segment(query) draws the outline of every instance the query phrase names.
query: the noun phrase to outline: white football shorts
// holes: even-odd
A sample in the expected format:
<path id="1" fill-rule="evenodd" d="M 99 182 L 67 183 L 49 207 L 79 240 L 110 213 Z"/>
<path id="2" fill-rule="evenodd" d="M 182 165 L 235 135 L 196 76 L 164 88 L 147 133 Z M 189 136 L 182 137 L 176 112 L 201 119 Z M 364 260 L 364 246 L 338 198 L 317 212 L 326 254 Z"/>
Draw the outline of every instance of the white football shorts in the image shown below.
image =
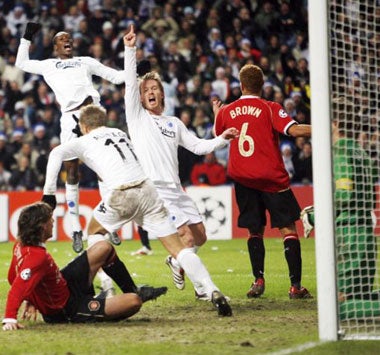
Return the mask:
<path id="1" fill-rule="evenodd" d="M 136 186 L 113 190 L 108 196 L 105 201 L 101 201 L 94 210 L 93 216 L 108 232 L 113 232 L 118 230 L 129 221 L 133 220 L 145 230 L 153 237 L 165 237 L 177 232 L 176 226 L 171 221 L 167 210 L 164 205 L 163 201 L 159 197 L 153 184 L 149 179 Z"/>
<path id="2" fill-rule="evenodd" d="M 158 193 L 160 197 L 164 202 L 165 206 L 169 212 L 170 217 L 173 222 L 177 228 L 185 224 L 189 225 L 203 222 L 202 217 L 195 203 L 183 189 L 181 185 L 175 188 L 163 186 L 157 184 L 156 187 Z"/>

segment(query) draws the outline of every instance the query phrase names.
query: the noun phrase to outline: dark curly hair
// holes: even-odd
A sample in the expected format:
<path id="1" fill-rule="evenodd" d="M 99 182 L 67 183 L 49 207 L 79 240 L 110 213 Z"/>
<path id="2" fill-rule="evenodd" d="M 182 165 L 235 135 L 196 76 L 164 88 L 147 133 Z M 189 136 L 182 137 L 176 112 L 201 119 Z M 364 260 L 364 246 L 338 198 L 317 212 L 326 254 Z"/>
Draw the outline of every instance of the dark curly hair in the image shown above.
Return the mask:
<path id="1" fill-rule="evenodd" d="M 40 244 L 43 231 L 43 227 L 45 223 L 49 221 L 52 216 L 53 211 L 51 207 L 47 204 L 43 202 L 38 202 L 25 207 L 21 212 L 18 221 L 18 236 L 19 240 L 23 245 L 30 246 L 35 246 Z"/>

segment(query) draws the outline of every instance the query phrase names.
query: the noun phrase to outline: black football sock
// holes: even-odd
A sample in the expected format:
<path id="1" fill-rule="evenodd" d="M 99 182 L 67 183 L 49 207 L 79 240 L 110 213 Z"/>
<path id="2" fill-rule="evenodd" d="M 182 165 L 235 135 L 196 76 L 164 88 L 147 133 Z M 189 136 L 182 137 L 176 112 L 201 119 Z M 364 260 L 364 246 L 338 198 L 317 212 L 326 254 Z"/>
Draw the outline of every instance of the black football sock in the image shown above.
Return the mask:
<path id="1" fill-rule="evenodd" d="M 292 286 L 297 286 L 295 287 L 300 288 L 301 284 L 302 263 L 300 242 L 297 236 L 291 235 L 287 235 L 284 239 L 284 247 L 285 257 L 288 265 L 290 281 Z"/>
<path id="2" fill-rule="evenodd" d="M 265 251 L 265 247 L 263 241 L 263 237 L 260 235 L 256 235 L 252 234 L 248 239 L 247 243 L 252 269 L 253 274 L 256 280 L 264 277 L 264 269 Z"/>
<path id="3" fill-rule="evenodd" d="M 110 263 L 102 267 L 105 273 L 110 276 L 123 292 L 124 293 L 134 293 L 137 291 L 137 287 L 134 282 L 131 276 L 124 263 L 120 260 L 115 253 Z"/>
<path id="4" fill-rule="evenodd" d="M 148 232 L 143 229 L 140 227 L 138 227 L 138 231 L 139 235 L 142 245 L 151 250 L 150 242 L 148 236 Z"/>

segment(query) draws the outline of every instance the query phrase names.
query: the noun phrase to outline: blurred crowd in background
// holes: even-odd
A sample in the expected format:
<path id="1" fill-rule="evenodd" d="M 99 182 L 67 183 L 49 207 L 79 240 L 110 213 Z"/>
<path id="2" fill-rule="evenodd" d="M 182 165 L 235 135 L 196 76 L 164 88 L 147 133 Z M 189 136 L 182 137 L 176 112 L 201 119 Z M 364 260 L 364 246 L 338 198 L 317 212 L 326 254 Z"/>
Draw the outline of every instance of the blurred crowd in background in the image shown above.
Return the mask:
<path id="1" fill-rule="evenodd" d="M 281 103 L 289 115 L 300 123 L 310 123 L 310 104 L 307 0 L 301 0 L 221 0 L 217 1 L 153 0 L 131 1 L 92 0 L 54 1 L 45 2 L 36 0 L 12 1 L 0 1 L 0 75 L 0 190 L 38 190 L 43 186 L 47 161 L 51 149 L 60 143 L 60 111 L 53 93 L 41 77 L 23 72 L 14 65 L 20 40 L 28 21 L 38 22 L 43 26 L 31 45 L 30 58 L 40 60 L 54 57 L 52 38 L 59 31 L 69 31 L 74 39 L 74 56 L 91 56 L 106 65 L 122 70 L 124 49 L 122 37 L 132 23 L 137 33 L 137 61 L 147 59 L 163 79 L 166 99 L 166 114 L 178 116 L 196 136 L 207 139 L 212 137 L 213 116 L 211 103 L 216 97 L 226 104 L 241 96 L 238 77 L 239 70 L 245 63 L 252 63 L 261 67 L 265 75 L 263 98 Z M 228 176 L 220 177 L 228 162 L 228 149 L 223 149 L 208 157 L 196 156 L 183 149 L 179 149 L 180 179 L 184 186 L 205 184 L 210 185 L 229 183 Z M 281 136 L 280 147 L 289 176 L 293 184 L 312 184 L 312 146 L 310 141 Z M 108 126 L 127 130 L 124 109 L 124 87 L 113 85 L 94 76 L 94 82 L 101 96 L 101 103 L 108 111 Z M 95 173 L 81 164 L 80 188 L 97 188 L 97 179 Z M 62 170 L 59 184 L 63 185 L 66 176 Z"/>

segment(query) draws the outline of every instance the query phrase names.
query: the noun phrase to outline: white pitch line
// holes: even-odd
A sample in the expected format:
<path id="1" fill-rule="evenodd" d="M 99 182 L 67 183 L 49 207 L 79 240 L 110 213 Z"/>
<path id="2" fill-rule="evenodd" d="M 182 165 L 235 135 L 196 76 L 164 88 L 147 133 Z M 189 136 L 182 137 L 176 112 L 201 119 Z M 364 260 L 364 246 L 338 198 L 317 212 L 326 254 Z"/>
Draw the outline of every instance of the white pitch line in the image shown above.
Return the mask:
<path id="1" fill-rule="evenodd" d="M 305 351 L 306 350 L 313 348 L 320 345 L 325 342 L 319 342 L 310 342 L 294 347 L 271 353 L 269 354 L 272 355 L 285 355 L 292 354 Z"/>

